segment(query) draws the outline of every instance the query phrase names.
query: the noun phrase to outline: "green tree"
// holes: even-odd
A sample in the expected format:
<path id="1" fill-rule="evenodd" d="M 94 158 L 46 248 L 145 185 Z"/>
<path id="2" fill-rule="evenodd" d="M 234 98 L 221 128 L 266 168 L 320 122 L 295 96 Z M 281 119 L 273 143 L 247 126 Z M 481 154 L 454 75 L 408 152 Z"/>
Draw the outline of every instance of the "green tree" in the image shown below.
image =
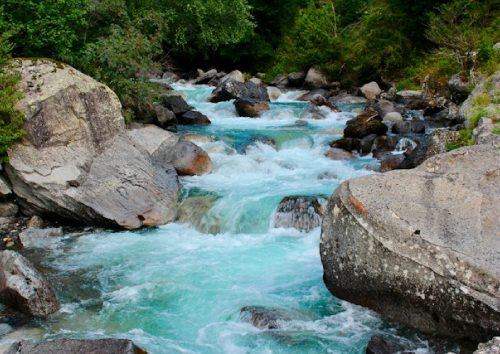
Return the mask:
<path id="1" fill-rule="evenodd" d="M 10 52 L 13 46 L 8 41 L 10 33 L 4 30 L 0 35 L 0 161 L 4 162 L 8 160 L 7 153 L 12 144 L 24 135 L 24 131 L 22 130 L 24 115 L 14 108 L 18 100 L 22 98 L 18 85 L 20 78 L 20 74 L 10 70 L 9 66 Z M 0 21 L 0 30 L 5 28 Z M 0 12 L 3 10 L 0 6 Z"/>

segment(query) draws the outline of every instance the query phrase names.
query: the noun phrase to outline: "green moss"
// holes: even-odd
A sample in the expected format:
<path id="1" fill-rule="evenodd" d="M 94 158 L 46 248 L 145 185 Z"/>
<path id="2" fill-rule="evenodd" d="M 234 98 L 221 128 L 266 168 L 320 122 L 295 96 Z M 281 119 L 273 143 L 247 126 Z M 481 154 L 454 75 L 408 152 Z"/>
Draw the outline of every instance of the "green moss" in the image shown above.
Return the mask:
<path id="1" fill-rule="evenodd" d="M 55 64 L 56 69 L 64 69 L 64 65 L 62 62 L 49 58 L 41 58 L 31 57 L 28 57 L 24 58 L 12 58 L 11 60 L 14 62 L 18 62 L 18 65 L 20 65 L 22 61 L 29 60 L 33 61 L 36 63 L 38 61 L 47 61 L 51 63 Z"/>

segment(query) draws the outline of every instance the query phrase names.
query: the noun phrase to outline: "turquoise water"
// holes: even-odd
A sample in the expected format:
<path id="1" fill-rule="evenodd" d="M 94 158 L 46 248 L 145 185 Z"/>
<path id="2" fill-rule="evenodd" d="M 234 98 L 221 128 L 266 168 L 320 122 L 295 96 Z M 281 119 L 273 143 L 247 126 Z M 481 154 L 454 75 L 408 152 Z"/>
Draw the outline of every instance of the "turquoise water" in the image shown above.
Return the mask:
<path id="1" fill-rule="evenodd" d="M 55 285 L 64 308 L 42 325 L 44 330 L 31 334 L 36 339 L 113 337 L 129 338 L 151 353 L 363 353 L 372 334 L 381 334 L 415 348 L 417 353 L 429 353 L 429 343 L 415 334 L 386 323 L 369 310 L 335 299 L 324 286 L 319 251 L 319 229 L 304 234 L 294 230 L 272 228 L 273 213 L 283 196 L 304 195 L 329 196 L 343 180 L 372 173 L 363 167 L 374 162 L 370 157 L 347 162 L 333 161 L 324 157 L 328 142 L 340 133 L 350 115 L 325 111 L 326 120 L 312 120 L 308 104 L 292 101 L 299 93 L 289 93 L 271 105 L 272 109 L 259 119 L 239 118 L 231 102 L 215 104 L 203 103 L 212 88 L 176 85 L 176 89 L 187 92 L 188 102 L 210 117 L 213 125 L 200 128 L 185 127 L 181 132 L 204 148 L 214 161 L 214 172 L 210 175 L 182 178 L 183 198 L 196 197 L 207 198 L 206 211 L 198 217 L 196 228 L 189 224 L 176 223 L 138 232 L 105 232 L 66 238 L 46 249 L 33 250 Z M 291 319 L 279 330 L 261 330 L 239 320 L 240 308 L 251 305 L 264 306 L 280 311 Z M 309 125 L 295 124 L 296 119 L 306 119 Z M 263 137 L 275 145 L 262 143 Z M 317 178 L 326 173 L 330 178 Z"/>

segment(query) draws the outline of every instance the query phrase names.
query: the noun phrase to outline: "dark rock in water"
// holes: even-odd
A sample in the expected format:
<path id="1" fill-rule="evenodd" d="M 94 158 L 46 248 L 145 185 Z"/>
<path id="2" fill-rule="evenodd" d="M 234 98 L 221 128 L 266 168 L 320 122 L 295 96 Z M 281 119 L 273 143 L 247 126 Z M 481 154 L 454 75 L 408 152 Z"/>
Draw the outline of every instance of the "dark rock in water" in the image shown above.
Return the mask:
<path id="1" fill-rule="evenodd" d="M 289 80 L 286 76 L 282 74 L 278 74 L 273 80 L 270 84 L 273 86 L 279 87 L 280 88 L 284 88 L 289 86 Z"/>
<path id="2" fill-rule="evenodd" d="M 377 135 L 376 134 L 372 134 L 367 136 L 360 140 L 358 150 L 361 154 L 368 154 L 370 153 L 376 139 L 377 139 Z"/>
<path id="3" fill-rule="evenodd" d="M 197 111 L 188 111 L 180 116 L 178 119 L 179 124 L 184 125 L 207 125 L 211 124 L 211 122 L 207 116 Z"/>
<path id="4" fill-rule="evenodd" d="M 50 284 L 33 266 L 29 261 L 16 252 L 10 251 L 2 251 L 0 254 L 0 301 L 8 306 L 26 314 L 37 316 L 46 316 L 59 310 L 60 306 L 55 294 Z"/>
<path id="5" fill-rule="evenodd" d="M 397 154 L 387 153 L 380 157 L 381 161 L 380 172 L 386 172 L 394 170 L 399 168 L 404 161 L 406 157 L 402 154 Z"/>
<path id="6" fill-rule="evenodd" d="M 426 129 L 424 124 L 422 121 L 418 120 L 413 120 L 409 121 L 397 122 L 393 127 L 393 133 L 398 134 L 404 135 L 411 134 L 425 134 Z"/>
<path id="7" fill-rule="evenodd" d="M 289 85 L 289 86 L 294 87 L 301 87 L 303 84 L 306 77 L 306 73 L 302 72 L 293 72 L 288 75 Z"/>
<path id="8" fill-rule="evenodd" d="M 295 196 L 291 197 L 285 197 L 278 206 L 274 219 L 274 228 L 294 228 L 300 231 L 308 232 L 321 225 L 321 219 L 324 210 L 323 205 L 326 201 L 326 199 L 309 196 Z"/>
<path id="9" fill-rule="evenodd" d="M 381 156 L 385 153 L 394 151 L 396 148 L 400 139 L 400 137 L 396 136 L 380 136 L 382 137 L 377 137 L 374 142 L 372 151 L 375 158 L 377 158 Z"/>
<path id="10" fill-rule="evenodd" d="M 444 153 L 448 151 L 448 145 L 456 143 L 460 137 L 460 133 L 456 131 L 440 130 L 436 130 L 422 140 L 400 167 L 402 169 L 411 169 L 421 165 L 424 161 L 433 156 L 439 154 Z"/>
<path id="11" fill-rule="evenodd" d="M 58 340 L 40 343 L 35 343 L 27 341 L 21 341 L 12 345 L 6 353 L 7 354 L 91 354 L 147 354 L 147 352 L 134 344 L 132 341 L 125 339 L 111 339 L 89 340 L 63 339 L 62 340 Z"/>
<path id="12" fill-rule="evenodd" d="M 162 105 L 166 108 L 173 112 L 176 117 L 182 116 L 185 113 L 194 109 L 194 107 L 188 105 L 184 98 L 180 96 L 176 95 L 163 95 L 161 98 Z"/>
<path id="13" fill-rule="evenodd" d="M 330 159 L 335 160 L 347 160 L 355 158 L 355 156 L 351 153 L 342 149 L 336 148 L 330 148 L 330 150 L 324 155 Z"/>
<path id="14" fill-rule="evenodd" d="M 274 309 L 270 309 L 262 306 L 244 306 L 240 311 L 240 321 L 252 324 L 254 326 L 260 329 L 277 329 L 281 328 L 283 322 L 291 321 L 291 319 L 285 315 Z"/>
<path id="15" fill-rule="evenodd" d="M 388 319 L 434 334 L 444 334 L 481 341 L 500 334 L 500 252 L 500 222 L 497 207 L 500 203 L 500 151 L 493 146 L 477 145 L 434 156 L 415 169 L 361 177 L 344 182 L 334 193 L 330 199 L 323 217 L 320 253 L 323 264 L 325 283 L 335 297 L 373 309 Z"/>
<path id="16" fill-rule="evenodd" d="M 269 101 L 269 97 L 266 89 L 262 85 L 257 85 L 252 82 L 241 83 L 232 79 L 229 79 L 222 82 L 211 95 L 208 100 L 210 102 L 216 103 L 224 101 L 228 101 L 233 99 L 244 98 L 250 98 L 259 100 L 264 101 Z"/>
<path id="17" fill-rule="evenodd" d="M 405 348 L 397 344 L 387 342 L 383 336 L 377 335 L 373 335 L 366 349 L 366 354 L 394 354 L 405 350 Z"/>
<path id="18" fill-rule="evenodd" d="M 367 136 L 373 134 L 380 135 L 384 135 L 388 132 L 388 128 L 382 121 L 382 117 L 376 111 L 372 109 L 368 109 L 366 112 L 353 119 L 352 119 L 347 122 L 347 126 L 344 131 L 344 136 L 348 137 L 361 139 Z"/>
<path id="19" fill-rule="evenodd" d="M 339 179 L 339 177 L 336 173 L 330 172 L 324 172 L 320 174 L 317 177 L 318 180 L 332 180 Z"/>
<path id="20" fill-rule="evenodd" d="M 263 112 L 271 110 L 267 101 L 262 101 L 254 99 L 244 98 L 235 100 L 234 104 L 238 113 L 242 117 L 249 117 L 253 118 L 261 116 Z"/>
<path id="21" fill-rule="evenodd" d="M 334 141 L 329 144 L 329 147 L 342 149 L 350 152 L 357 151 L 358 151 L 361 143 L 361 139 L 347 138 L 345 137 Z"/>

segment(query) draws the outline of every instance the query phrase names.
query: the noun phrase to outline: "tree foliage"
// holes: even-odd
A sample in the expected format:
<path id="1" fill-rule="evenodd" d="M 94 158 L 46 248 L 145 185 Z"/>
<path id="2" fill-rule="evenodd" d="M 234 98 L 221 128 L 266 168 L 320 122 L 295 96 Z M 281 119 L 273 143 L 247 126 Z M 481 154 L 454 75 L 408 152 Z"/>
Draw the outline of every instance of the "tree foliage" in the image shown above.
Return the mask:
<path id="1" fill-rule="evenodd" d="M 12 45 L 8 41 L 10 33 L 4 30 L 0 35 L 0 162 L 8 161 L 7 152 L 12 144 L 24 135 L 24 131 L 22 130 L 24 115 L 13 107 L 22 96 L 19 92 L 18 85 L 20 78 L 20 74 L 12 71 L 8 69 L 10 56 L 9 55 Z M 2 29 L 2 25 L 0 22 L 0 29 Z M 3 9 L 0 6 L 0 11 Z"/>

